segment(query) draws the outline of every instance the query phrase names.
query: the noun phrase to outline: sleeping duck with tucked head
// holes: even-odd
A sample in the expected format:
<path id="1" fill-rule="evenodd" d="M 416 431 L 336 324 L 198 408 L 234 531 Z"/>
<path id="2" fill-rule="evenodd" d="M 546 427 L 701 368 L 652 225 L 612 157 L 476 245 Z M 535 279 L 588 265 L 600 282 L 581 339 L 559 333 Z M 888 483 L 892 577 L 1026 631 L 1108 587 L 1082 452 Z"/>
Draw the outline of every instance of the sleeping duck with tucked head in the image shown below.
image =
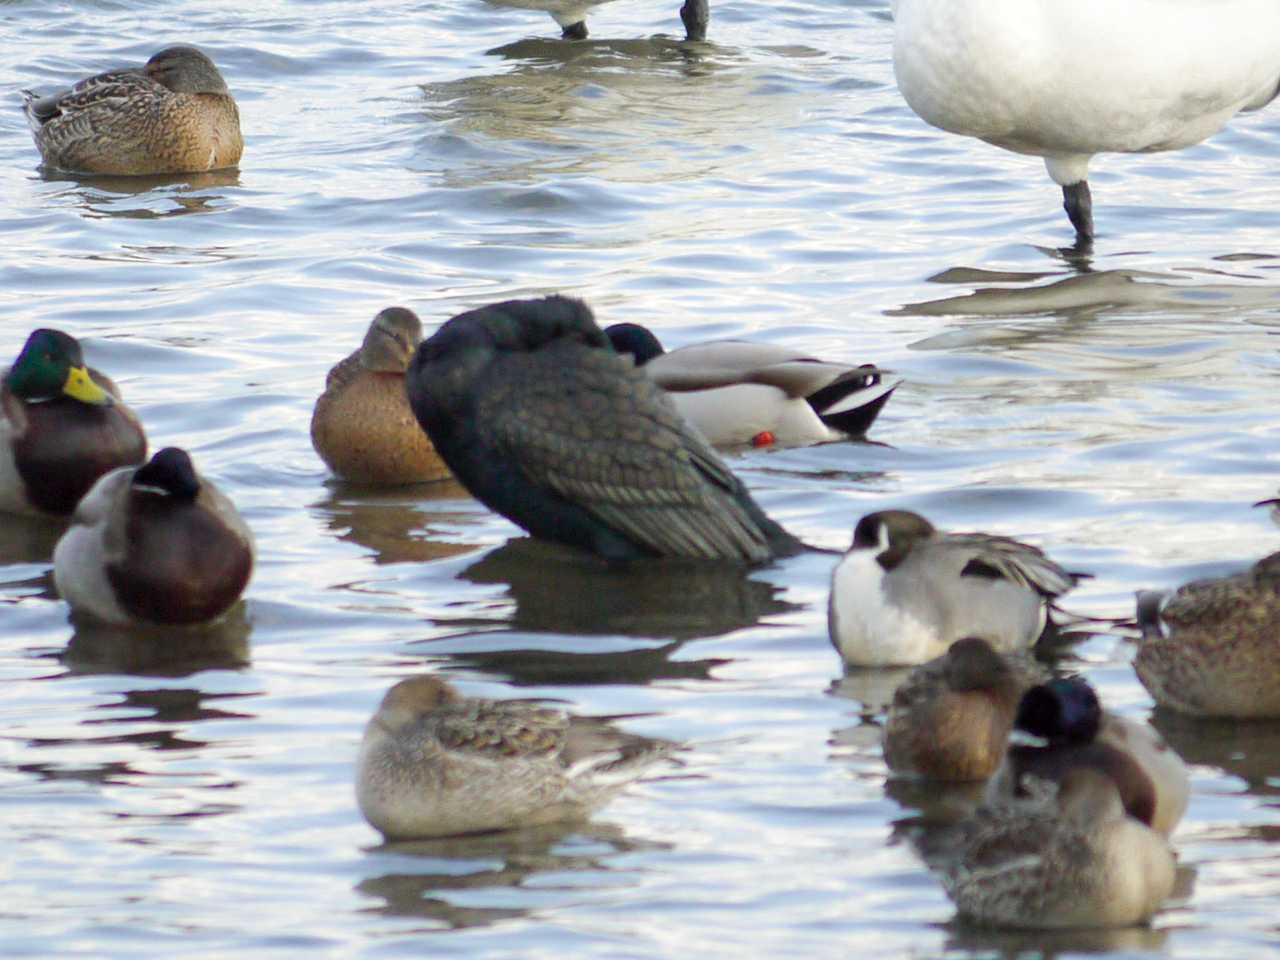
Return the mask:
<path id="1" fill-rule="evenodd" d="M 187 452 L 171 447 L 160 450 L 143 467 L 118 469 L 101 478 L 78 505 L 69 528 L 54 550 L 54 581 L 58 592 L 74 611 L 115 625 L 192 625 L 214 621 L 228 611 L 239 598 L 249 580 L 254 560 L 253 537 L 229 499 L 196 471 Z"/>
<path id="2" fill-rule="evenodd" d="M 26 116 L 45 166 L 80 173 L 131 176 L 200 172 L 235 167 L 244 149 L 237 107 L 222 76 L 210 58 L 194 47 L 178 44 L 159 51 L 143 66 L 109 71 L 82 80 L 69 89 L 41 97 L 24 90 Z"/>

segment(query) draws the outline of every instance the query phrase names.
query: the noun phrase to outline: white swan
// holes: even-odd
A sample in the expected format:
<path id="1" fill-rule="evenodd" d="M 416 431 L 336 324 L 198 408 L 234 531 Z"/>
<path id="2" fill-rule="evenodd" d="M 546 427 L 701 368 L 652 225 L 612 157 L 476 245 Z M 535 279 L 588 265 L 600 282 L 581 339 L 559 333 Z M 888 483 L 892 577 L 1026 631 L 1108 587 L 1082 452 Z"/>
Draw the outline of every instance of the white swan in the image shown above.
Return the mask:
<path id="1" fill-rule="evenodd" d="M 978 138 L 1011 151 L 1043 157 L 1050 176 L 1063 188 L 1064 206 L 1082 241 L 1094 236 L 1087 165 L 1099 152 L 1146 152 L 1179 149 L 1202 141 L 1220 129 L 1236 112 L 1261 108 L 1280 94 L 1280 1 L 1265 0 L 894 0 L 894 64 L 898 85 L 909 106 L 925 121 L 944 130 Z"/>
<path id="2" fill-rule="evenodd" d="M 585 21 L 588 10 L 611 0 L 488 0 L 492 5 L 546 11 L 562 29 L 562 36 L 566 39 L 586 39 L 588 32 Z M 704 40 L 710 13 L 707 0 L 685 0 L 680 12 L 688 40 Z"/>

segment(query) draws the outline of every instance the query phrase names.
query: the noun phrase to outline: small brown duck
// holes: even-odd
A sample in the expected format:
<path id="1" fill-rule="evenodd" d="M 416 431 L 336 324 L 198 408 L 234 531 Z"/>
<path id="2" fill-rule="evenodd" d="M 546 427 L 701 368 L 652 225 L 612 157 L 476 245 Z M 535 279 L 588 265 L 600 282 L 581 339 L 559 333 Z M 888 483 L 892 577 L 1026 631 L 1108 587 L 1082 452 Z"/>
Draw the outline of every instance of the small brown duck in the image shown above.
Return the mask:
<path id="1" fill-rule="evenodd" d="M 382 310 L 371 323 L 360 348 L 331 369 L 327 377 L 325 389 L 315 404 L 310 428 L 313 446 L 326 465 L 341 479 L 361 483 L 391 485 L 443 480 L 451 474 L 416 420 L 405 392 L 405 372 L 422 337 L 421 321 L 411 310 L 395 306 Z"/>
<path id="2" fill-rule="evenodd" d="M 49 328 L 32 331 L 14 364 L 0 374 L 0 511 L 67 517 L 98 478 L 113 469 L 143 462 L 148 444 L 137 416 L 122 402 L 119 389 L 106 375 L 85 365 L 79 341 L 64 332 Z"/>
<path id="3" fill-rule="evenodd" d="M 165 47 L 142 67 L 109 71 L 78 82 L 73 88 L 42 97 L 24 90 L 26 115 L 45 166 L 73 172 L 128 176 L 202 172 L 236 166 L 243 152 L 243 143 L 236 104 L 216 66 L 204 53 L 188 45 Z"/>
<path id="4" fill-rule="evenodd" d="M 1194 581 L 1167 595 L 1149 590 L 1138 594 L 1138 621 L 1143 633 L 1133 665 L 1138 677 L 1160 706 L 1194 716 L 1250 718 L 1280 718 L 1280 552 L 1259 560 L 1252 568 L 1232 576 Z"/>
<path id="5" fill-rule="evenodd" d="M 365 818 L 389 840 L 425 838 L 485 832 L 582 819 L 674 749 L 672 742 L 625 733 L 603 718 L 579 717 L 527 701 L 504 701 L 464 697 L 451 685 L 433 675 L 404 679 L 390 688 L 366 728 L 359 754 L 356 787 L 358 805 Z"/>
<path id="6" fill-rule="evenodd" d="M 884 730 L 884 752 L 886 763 L 895 773 L 948 781 L 974 781 L 988 778 L 1001 765 L 1021 695 L 1045 675 L 1027 657 L 1003 656 L 985 640 L 971 637 L 954 642 L 946 654 L 916 668 L 895 692 Z"/>
<path id="7" fill-rule="evenodd" d="M 54 549 L 54 582 L 59 593 L 76 611 L 116 625 L 164 624 L 189 625 L 210 622 L 228 611 L 241 595 L 252 573 L 254 554 L 252 535 L 228 498 L 196 472 L 187 452 L 173 447 L 160 450 L 142 467 L 118 469 L 101 478 L 77 506 L 71 525 Z"/>
<path id="8" fill-rule="evenodd" d="M 980 807 L 964 825 L 966 836 L 961 854 L 945 871 L 942 885 L 964 919 L 981 925 L 1027 929 L 1127 927 L 1147 922 L 1174 890 L 1176 861 L 1165 837 L 1127 814 L 1113 780 L 1093 769 L 1076 767 L 1059 783 L 1035 779 L 1029 797 L 1016 802 Z"/>

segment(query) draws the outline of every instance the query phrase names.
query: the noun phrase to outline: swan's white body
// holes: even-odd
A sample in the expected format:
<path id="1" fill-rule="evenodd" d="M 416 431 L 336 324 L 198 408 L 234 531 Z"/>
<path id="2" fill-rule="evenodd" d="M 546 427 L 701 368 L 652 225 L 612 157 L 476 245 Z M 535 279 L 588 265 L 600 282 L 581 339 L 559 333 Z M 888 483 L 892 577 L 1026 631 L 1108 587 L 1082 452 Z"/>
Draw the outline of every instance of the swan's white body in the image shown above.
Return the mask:
<path id="1" fill-rule="evenodd" d="M 584 21 L 589 10 L 611 0 L 487 0 L 491 5 L 543 11 L 551 15 L 559 26 L 565 28 Z"/>
<path id="2" fill-rule="evenodd" d="M 1179 149 L 1207 139 L 1239 111 L 1261 108 L 1275 98 L 1280 81 L 1280 1 L 1263 0 L 894 0 L 894 64 L 899 88 L 910 107 L 928 123 L 948 131 L 974 137 L 1013 151 L 1043 157 L 1050 176 L 1063 187 L 1086 180 L 1090 158 L 1099 152 L 1144 152 Z"/>

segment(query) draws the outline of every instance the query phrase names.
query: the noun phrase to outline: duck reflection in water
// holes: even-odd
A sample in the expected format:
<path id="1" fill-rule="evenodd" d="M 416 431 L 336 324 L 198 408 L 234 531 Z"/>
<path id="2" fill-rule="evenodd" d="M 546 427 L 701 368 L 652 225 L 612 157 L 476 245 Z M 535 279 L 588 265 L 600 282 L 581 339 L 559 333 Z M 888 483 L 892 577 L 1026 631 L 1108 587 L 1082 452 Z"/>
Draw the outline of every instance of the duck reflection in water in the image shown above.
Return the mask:
<path id="1" fill-rule="evenodd" d="M 479 906 L 455 902 L 462 899 L 473 900 L 476 891 L 501 893 L 535 885 L 540 874 L 556 875 L 555 889 L 568 901 L 576 900 L 581 891 L 596 890 L 606 873 L 612 886 L 626 874 L 608 860 L 633 852 L 665 848 L 663 844 L 629 838 L 620 828 L 609 824 L 590 823 L 577 825 L 554 824 L 489 834 L 389 843 L 370 851 L 375 865 L 393 862 L 397 870 L 362 879 L 355 888 L 359 894 L 382 901 L 379 906 L 367 908 L 387 916 L 423 918 L 453 929 L 485 926 L 530 915 L 527 907 Z M 538 887 L 543 895 L 551 895 L 548 887 Z M 420 862 L 422 870 L 410 869 Z"/>
<path id="2" fill-rule="evenodd" d="M 756 625 L 766 617 L 796 609 L 796 605 L 781 599 L 783 588 L 748 575 L 740 566 L 675 560 L 621 565 L 605 564 L 578 551 L 530 538 L 520 538 L 488 553 L 461 573 L 463 578 L 477 584 L 505 584 L 516 605 L 508 623 L 515 629 L 571 634 L 610 634 L 679 639 L 715 636 Z"/>

